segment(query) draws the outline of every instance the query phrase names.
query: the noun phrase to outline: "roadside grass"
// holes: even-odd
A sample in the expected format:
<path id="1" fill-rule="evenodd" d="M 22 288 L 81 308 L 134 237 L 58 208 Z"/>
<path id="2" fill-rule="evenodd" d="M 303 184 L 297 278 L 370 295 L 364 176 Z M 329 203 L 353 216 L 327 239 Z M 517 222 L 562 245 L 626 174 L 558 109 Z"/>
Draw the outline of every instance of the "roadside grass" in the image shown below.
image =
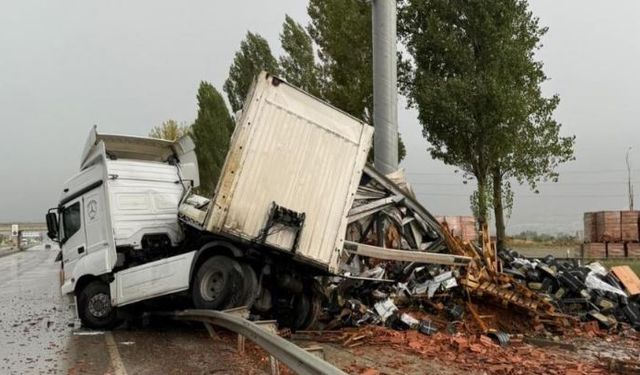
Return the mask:
<path id="1" fill-rule="evenodd" d="M 541 258 L 547 255 L 551 255 L 558 258 L 575 257 L 580 257 L 580 246 L 538 246 L 530 245 L 524 246 L 520 244 L 515 245 L 508 245 L 509 248 L 515 250 L 524 256 L 529 257 L 536 257 Z"/>
<path id="2" fill-rule="evenodd" d="M 509 238 L 507 241 L 507 247 L 514 250 L 527 257 L 536 257 L 541 258 L 550 255 L 560 258 L 575 257 L 580 257 L 580 244 L 575 242 L 537 241 L 525 240 Z"/>
<path id="3" fill-rule="evenodd" d="M 612 266 L 627 265 L 640 277 L 640 259 L 608 259 L 606 260 L 600 260 L 598 261 L 609 270 Z"/>

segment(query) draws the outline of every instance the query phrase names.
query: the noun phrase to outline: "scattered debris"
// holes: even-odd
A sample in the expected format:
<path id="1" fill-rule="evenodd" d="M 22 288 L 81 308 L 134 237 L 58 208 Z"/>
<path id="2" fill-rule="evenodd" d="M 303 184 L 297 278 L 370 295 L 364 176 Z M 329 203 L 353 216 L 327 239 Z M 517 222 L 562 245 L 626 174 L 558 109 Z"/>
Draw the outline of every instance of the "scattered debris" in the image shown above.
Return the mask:
<path id="1" fill-rule="evenodd" d="M 329 330 L 352 327 L 361 332 L 372 326 L 385 326 L 386 332 L 405 331 L 431 337 L 443 335 L 453 337 L 452 345 L 479 353 L 485 351 L 488 344 L 503 347 L 525 343 L 575 350 L 575 346 L 560 339 L 566 333 L 594 336 L 609 332 L 640 328 L 639 299 L 635 293 L 637 277 L 629 267 L 618 267 L 609 271 L 599 262 L 583 265 L 576 260 L 557 260 L 552 255 L 539 259 L 528 259 L 513 251 L 496 252 L 490 242 L 486 225 L 483 229 L 480 246 L 453 236 L 444 222 L 440 227 L 430 221 L 425 225 L 427 213 L 415 211 L 406 198 L 391 195 L 379 178 L 372 178 L 358 190 L 361 210 L 353 211 L 356 218 L 351 223 L 350 240 L 373 247 L 388 247 L 402 253 L 428 253 L 461 257 L 469 260 L 465 263 L 416 261 L 403 257 L 381 259 L 353 251 L 344 263 L 343 277 L 328 278 L 325 284 L 328 302 L 323 327 Z M 360 346 L 368 336 L 362 333 L 344 338 L 343 344 L 348 347 Z M 461 335 L 479 337 L 479 342 L 462 342 Z M 441 241 L 428 237 L 434 233 L 439 234 Z M 378 204 L 372 205 L 370 201 L 375 198 Z"/>
<path id="2" fill-rule="evenodd" d="M 496 341 L 497 341 L 500 346 L 505 346 L 509 345 L 510 341 L 510 336 L 506 332 L 498 331 L 490 331 L 487 335 Z"/>
<path id="3" fill-rule="evenodd" d="M 418 331 L 426 335 L 431 335 L 437 332 L 439 330 L 435 327 L 434 327 L 432 322 L 427 320 L 422 320 L 424 321 L 421 321 L 418 327 Z"/>
<path id="4" fill-rule="evenodd" d="M 640 373 L 640 361 L 627 360 L 623 360 L 614 358 L 606 357 L 600 357 L 600 359 L 605 365 L 607 369 L 613 373 L 626 374 L 636 374 Z"/>
<path id="5" fill-rule="evenodd" d="M 357 348 L 366 344 L 397 347 L 431 358 L 454 362 L 462 370 L 479 370 L 490 373 L 544 373 L 607 373 L 609 368 L 634 368 L 632 362 L 583 363 L 576 360 L 578 346 L 571 339 L 577 337 L 600 338 L 616 332 L 623 336 L 640 328 L 640 281 L 629 267 L 606 269 L 601 263 L 581 264 L 576 260 L 559 260 L 550 255 L 539 259 L 527 259 L 514 251 L 495 252 L 485 223 L 478 243 L 463 240 L 450 231 L 446 219 L 441 224 L 411 198 L 411 187 L 397 182 L 401 175 L 394 176 L 396 186 L 372 170 L 365 170 L 349 219 L 341 277 L 328 277 L 323 284 L 326 296 L 325 310 L 317 331 L 295 332 L 295 336 L 322 342 L 336 342 L 347 348 Z"/>
<path id="6" fill-rule="evenodd" d="M 616 266 L 611 268 L 611 272 L 620 280 L 620 282 L 625 288 L 627 292 L 630 296 L 635 296 L 640 294 L 640 280 L 638 277 L 629 266 Z"/>
<path id="7" fill-rule="evenodd" d="M 523 285 L 529 285 L 529 289 L 534 289 L 539 296 L 543 296 L 553 305 L 555 310 L 583 321 L 592 319 L 597 321 L 604 327 L 608 329 L 616 327 L 619 322 L 627 322 L 636 328 L 640 328 L 640 306 L 637 301 L 629 291 L 634 291 L 634 285 L 633 277 L 638 278 L 629 267 L 615 267 L 609 272 L 599 263 L 592 263 L 583 267 L 576 261 L 559 261 L 548 255 L 545 259 L 525 260 L 517 252 L 511 251 L 498 254 L 505 265 L 505 269 L 515 270 L 520 276 L 513 276 Z M 530 284 L 535 284 L 535 288 L 531 288 Z M 623 278 L 626 284 L 621 283 Z"/>
<path id="8" fill-rule="evenodd" d="M 385 300 L 377 303 L 374 306 L 383 323 L 398 310 L 397 306 L 389 298 Z"/>

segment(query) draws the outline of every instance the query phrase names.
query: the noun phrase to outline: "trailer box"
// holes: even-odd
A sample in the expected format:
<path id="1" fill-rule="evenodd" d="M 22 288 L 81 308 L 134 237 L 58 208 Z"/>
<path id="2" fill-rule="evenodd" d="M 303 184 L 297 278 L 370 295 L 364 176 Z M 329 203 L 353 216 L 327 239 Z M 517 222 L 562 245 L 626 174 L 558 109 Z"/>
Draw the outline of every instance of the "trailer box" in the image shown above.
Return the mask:
<path id="1" fill-rule="evenodd" d="M 347 215 L 352 205 L 372 142 L 373 127 L 264 72 L 259 75 L 247 97 L 243 111 L 238 119 L 222 172 L 202 227 L 210 232 L 237 237 L 291 253 L 297 258 L 331 272 L 336 272 L 347 226 Z"/>

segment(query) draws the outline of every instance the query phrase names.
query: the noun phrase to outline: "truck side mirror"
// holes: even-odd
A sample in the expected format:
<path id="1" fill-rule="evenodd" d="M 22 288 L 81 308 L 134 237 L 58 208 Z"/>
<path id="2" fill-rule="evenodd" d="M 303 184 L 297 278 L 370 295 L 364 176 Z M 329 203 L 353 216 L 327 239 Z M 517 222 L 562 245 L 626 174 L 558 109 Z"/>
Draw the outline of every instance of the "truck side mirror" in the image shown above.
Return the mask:
<path id="1" fill-rule="evenodd" d="M 54 212 L 49 212 L 46 214 L 46 218 L 47 230 L 48 230 L 47 235 L 50 239 L 55 240 L 59 239 L 58 238 L 58 218 L 56 213 Z"/>

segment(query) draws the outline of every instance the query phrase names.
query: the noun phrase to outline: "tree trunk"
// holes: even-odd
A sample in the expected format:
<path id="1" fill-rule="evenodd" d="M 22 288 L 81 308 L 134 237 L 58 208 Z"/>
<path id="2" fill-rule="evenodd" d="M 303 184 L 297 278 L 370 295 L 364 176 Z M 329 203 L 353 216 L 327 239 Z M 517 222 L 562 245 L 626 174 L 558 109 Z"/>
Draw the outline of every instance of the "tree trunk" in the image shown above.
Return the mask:
<path id="1" fill-rule="evenodd" d="M 505 249 L 505 243 L 506 235 L 504 214 L 502 182 L 502 175 L 500 169 L 496 168 L 492 173 L 493 181 L 493 200 L 494 214 L 496 229 L 496 250 L 500 251 Z"/>
<path id="2" fill-rule="evenodd" d="M 486 196 L 486 179 L 476 176 L 478 188 L 478 220 L 481 228 L 483 223 L 487 223 L 487 214 L 488 208 Z"/>

